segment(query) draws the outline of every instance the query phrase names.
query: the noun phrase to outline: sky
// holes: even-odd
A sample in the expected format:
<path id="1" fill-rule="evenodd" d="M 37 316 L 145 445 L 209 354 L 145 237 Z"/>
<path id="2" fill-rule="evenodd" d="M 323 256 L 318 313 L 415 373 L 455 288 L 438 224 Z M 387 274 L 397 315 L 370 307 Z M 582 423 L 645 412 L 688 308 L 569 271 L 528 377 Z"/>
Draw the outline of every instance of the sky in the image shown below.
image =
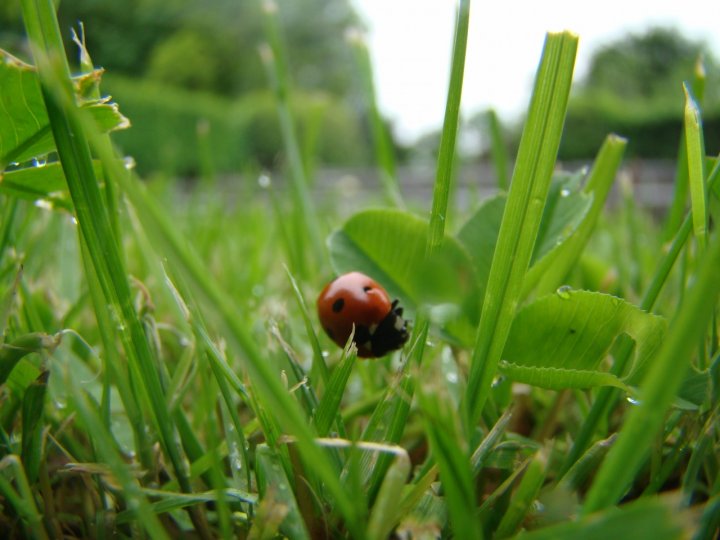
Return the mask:
<path id="1" fill-rule="evenodd" d="M 691 39 L 707 41 L 716 56 L 720 56 L 720 32 L 717 28 L 717 0 L 605 0 L 601 2 L 585 2 L 581 0 L 499 0 L 489 1 L 476 0 L 471 4 L 470 23 L 461 111 L 465 116 L 492 106 L 506 122 L 516 120 L 526 108 L 546 31 L 570 30 L 580 37 L 575 69 L 575 82 L 583 77 L 593 50 L 630 32 L 640 32 L 652 26 L 672 26 Z M 368 28 L 366 39 L 373 62 L 376 90 L 381 111 L 393 123 L 395 135 L 401 140 L 409 143 L 442 124 L 448 81 L 455 17 L 456 0 L 351 0 Z"/>

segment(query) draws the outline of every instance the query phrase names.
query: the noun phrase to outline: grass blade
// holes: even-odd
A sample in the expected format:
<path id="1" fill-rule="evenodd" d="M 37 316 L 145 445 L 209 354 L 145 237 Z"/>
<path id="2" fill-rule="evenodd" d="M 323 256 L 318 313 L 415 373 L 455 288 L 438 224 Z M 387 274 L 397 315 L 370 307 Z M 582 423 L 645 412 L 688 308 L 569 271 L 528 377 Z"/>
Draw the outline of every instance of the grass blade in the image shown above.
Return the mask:
<path id="1" fill-rule="evenodd" d="M 563 284 L 569 273 L 576 265 L 595 228 L 599 217 L 605 207 L 606 201 L 624 154 L 627 142 L 624 138 L 614 135 L 609 135 L 605 140 L 596 158 L 583 192 L 593 196 L 592 205 L 585 218 L 573 235 L 560 246 L 561 253 L 553 262 L 552 266 L 543 275 L 537 288 L 538 294 L 547 293 L 555 290 L 559 286 Z"/>
<path id="2" fill-rule="evenodd" d="M 465 409 L 470 426 L 478 419 L 489 393 L 522 290 L 522 281 L 529 264 L 548 192 L 565 116 L 577 46 L 577 36 L 567 32 L 547 35 L 526 125 L 522 136 L 516 164 L 489 277 L 474 349 L 465 399 Z"/>
<path id="3" fill-rule="evenodd" d="M 296 232 L 305 234 L 296 234 L 295 238 L 300 247 L 306 243 L 305 237 L 309 243 L 308 250 L 313 256 L 304 260 L 304 264 L 325 260 L 325 250 L 321 237 L 319 219 L 310 194 L 307 176 L 303 161 L 294 120 L 290 110 L 289 99 L 290 88 L 288 71 L 283 48 L 277 13 L 278 7 L 273 0 L 263 0 L 263 9 L 265 21 L 265 34 L 269 44 L 261 47 L 261 57 L 268 71 L 268 76 L 275 98 L 283 142 L 290 169 L 294 216 L 296 220 Z M 309 274 L 304 269 L 292 269 L 300 275 L 307 278 Z M 305 253 L 302 248 L 298 253 Z"/>
<path id="4" fill-rule="evenodd" d="M 523 476 L 506 512 L 503 516 L 497 529 L 495 535 L 496 538 L 504 538 L 514 533 L 520 525 L 530 509 L 533 502 L 536 498 L 545 479 L 546 473 L 546 458 L 541 450 L 531 460 L 524 472 Z"/>
<path id="5" fill-rule="evenodd" d="M 472 469 L 461 436 L 460 418 L 449 397 L 434 389 L 426 388 L 419 395 L 419 404 L 424 416 L 425 430 L 434 459 L 437 462 L 452 529 L 456 535 L 471 539 L 483 538 L 482 530 L 476 515 L 477 506 Z"/>
<path id="6" fill-rule="evenodd" d="M 453 49 L 450 80 L 438 158 L 436 176 L 427 242 L 427 253 L 433 253 L 441 246 L 444 235 L 453 170 L 455 159 L 455 144 L 457 135 L 463 80 L 469 23 L 470 0 L 460 0 L 458 8 Z"/>
<path id="7" fill-rule="evenodd" d="M 697 105 L 692 97 L 688 88 L 684 86 L 685 95 L 684 126 L 688 165 L 688 173 L 690 189 L 693 221 L 693 232 L 702 253 L 707 243 L 707 226 L 706 189 L 704 179 L 704 147 L 702 137 L 702 127 L 700 117 L 700 112 Z"/>
<path id="8" fill-rule="evenodd" d="M 660 351 L 649 371 L 640 390 L 640 404 L 630 412 L 616 442 L 599 471 L 585 501 L 583 513 L 588 514 L 614 504 L 619 500 L 645 458 L 655 436 L 663 421 L 665 412 L 673 399 L 687 369 L 692 350 L 707 327 L 720 289 L 720 282 L 717 278 L 717 269 L 720 265 L 720 236 L 716 236 L 701 261 L 693 287 L 689 290 Z"/>
<path id="9" fill-rule="evenodd" d="M 343 352 L 343 356 L 339 364 L 335 369 L 325 390 L 325 392 L 319 404 L 313 420 L 319 437 L 325 437 L 328 433 L 334 421 L 339 418 L 339 414 L 340 406 L 345 389 L 357 357 L 357 347 L 348 347 Z"/>
<path id="10" fill-rule="evenodd" d="M 119 324 L 121 341 L 131 364 L 142 384 L 145 395 L 151 406 L 162 444 L 174 468 L 183 490 L 190 491 L 183 460 L 176 442 L 172 422 L 164 400 L 159 375 L 155 369 L 151 350 L 139 318 L 135 310 L 123 259 L 119 250 L 93 168 L 88 140 L 83 126 L 79 123 L 75 113 L 79 112 L 73 100 L 69 68 L 65 59 L 52 1 L 35 2 L 27 0 L 22 2 L 24 17 L 39 71 L 43 93 L 59 155 L 76 212 L 78 224 L 97 274 L 106 302 Z"/>

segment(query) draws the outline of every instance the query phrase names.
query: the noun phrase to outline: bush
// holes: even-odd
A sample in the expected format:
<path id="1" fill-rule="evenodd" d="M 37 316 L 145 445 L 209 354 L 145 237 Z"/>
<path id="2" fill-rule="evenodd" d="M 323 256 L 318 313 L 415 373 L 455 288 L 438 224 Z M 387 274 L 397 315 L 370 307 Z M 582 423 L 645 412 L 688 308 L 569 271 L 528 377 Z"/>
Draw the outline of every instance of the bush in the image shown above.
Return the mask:
<path id="1" fill-rule="evenodd" d="M 682 100 L 678 99 L 671 104 L 660 101 L 652 103 L 642 103 L 638 101 L 624 101 L 612 95 L 594 92 L 573 99 L 570 103 L 565 124 L 564 134 L 559 151 L 559 159 L 564 160 L 587 159 L 594 156 L 608 133 L 615 133 L 628 138 L 627 157 L 666 159 L 676 158 L 682 130 L 683 118 Z M 703 122 L 707 154 L 715 154 L 720 148 L 720 108 L 715 107 L 703 112 Z"/>
<path id="2" fill-rule="evenodd" d="M 199 171 L 201 158 L 198 148 L 197 128 L 201 122 L 209 126 L 208 140 L 213 167 L 218 172 L 238 172 L 253 166 L 274 167 L 282 153 L 282 142 L 274 100 L 268 92 L 257 92 L 232 100 L 201 92 L 191 92 L 149 81 L 141 81 L 114 76 L 107 76 L 103 88 L 119 103 L 121 111 L 130 119 L 132 126 L 129 130 L 115 133 L 114 138 L 124 152 L 134 157 L 141 172 L 162 171 L 172 174 L 193 175 Z M 336 165 L 356 165 L 367 157 L 368 143 L 363 134 L 359 118 L 342 102 L 325 94 L 318 93 L 308 94 L 297 92 L 292 103 L 292 113 L 297 122 L 303 149 L 314 159 L 323 164 Z"/>

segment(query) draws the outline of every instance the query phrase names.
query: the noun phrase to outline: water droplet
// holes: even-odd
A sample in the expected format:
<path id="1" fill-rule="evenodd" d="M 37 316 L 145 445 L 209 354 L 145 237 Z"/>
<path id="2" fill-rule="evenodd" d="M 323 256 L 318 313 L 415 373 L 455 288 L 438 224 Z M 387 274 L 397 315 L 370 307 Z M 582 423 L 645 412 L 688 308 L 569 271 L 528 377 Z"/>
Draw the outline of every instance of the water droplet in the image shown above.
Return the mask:
<path id="1" fill-rule="evenodd" d="M 35 207 L 40 208 L 46 210 L 52 210 L 54 206 L 52 202 L 46 199 L 38 199 L 34 202 Z"/>
<path id="2" fill-rule="evenodd" d="M 627 396 L 626 399 L 628 402 L 629 403 L 636 406 L 641 404 L 641 401 L 630 396 Z"/>
<path id="3" fill-rule="evenodd" d="M 44 167 L 47 163 L 47 159 L 43 157 L 41 158 L 33 158 L 31 162 L 32 166 L 42 168 L 40 167 Z"/>
<path id="4" fill-rule="evenodd" d="M 136 163 L 135 159 L 131 156 L 128 156 L 123 159 L 123 164 L 126 170 L 131 170 L 135 169 L 136 165 Z"/>
<path id="5" fill-rule="evenodd" d="M 263 189 L 268 189 L 271 185 L 271 179 L 269 175 L 265 174 L 261 174 L 258 178 L 258 185 Z"/>
<path id="6" fill-rule="evenodd" d="M 556 292 L 558 296 L 565 300 L 570 299 L 570 294 L 572 290 L 572 287 L 568 285 L 564 285 L 564 286 L 559 287 Z"/>
<path id="7" fill-rule="evenodd" d="M 456 384 L 458 381 L 458 374 L 455 372 L 450 372 L 446 374 L 446 378 L 448 382 L 452 384 Z"/>
<path id="8" fill-rule="evenodd" d="M 568 197 L 571 193 L 572 192 L 568 189 L 567 188 L 563 188 L 560 193 L 561 197 Z"/>

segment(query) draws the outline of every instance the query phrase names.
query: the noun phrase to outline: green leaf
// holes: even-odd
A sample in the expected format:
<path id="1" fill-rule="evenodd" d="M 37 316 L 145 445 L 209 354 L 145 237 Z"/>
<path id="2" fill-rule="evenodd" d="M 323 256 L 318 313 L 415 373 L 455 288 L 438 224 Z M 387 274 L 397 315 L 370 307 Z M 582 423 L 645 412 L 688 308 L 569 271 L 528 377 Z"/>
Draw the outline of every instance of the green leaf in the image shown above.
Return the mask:
<path id="1" fill-rule="evenodd" d="M 631 392 L 630 388 L 617 377 L 610 373 L 600 371 L 536 367 L 522 366 L 501 360 L 499 367 L 500 371 L 512 380 L 539 387 L 556 390 L 571 388 L 588 388 L 600 386 L 613 386 Z"/>
<path id="2" fill-rule="evenodd" d="M 663 318 L 647 313 L 619 298 L 597 292 L 560 290 L 556 293 L 540 298 L 519 311 L 513 323 L 503 355 L 502 369 L 508 375 L 519 381 L 548 388 L 586 388 L 601 385 L 609 385 L 627 389 L 625 385 L 639 380 L 647 362 L 656 352 L 662 341 L 667 325 Z M 600 366 L 616 338 L 625 333 L 636 341 L 634 365 L 622 382 L 615 376 L 600 370 Z"/>
<path id="3" fill-rule="evenodd" d="M 474 289 L 476 280 L 469 257 L 462 246 L 454 238 L 445 237 L 442 243 L 432 256 L 426 257 L 427 221 L 407 212 L 380 209 L 363 211 L 351 217 L 340 230 L 333 233 L 329 238 L 330 254 L 334 268 L 339 273 L 357 270 L 366 273 L 384 286 L 392 297 L 397 297 L 405 307 L 411 309 L 425 303 L 453 303 L 461 306 Z"/>
<path id="4" fill-rule="evenodd" d="M 43 166 L 37 165 L 0 173 L 0 193 L 32 201 L 41 201 L 53 208 L 60 208 L 70 211 L 72 207 L 63 171 L 60 162 L 53 162 Z M 103 174 L 99 162 L 94 162 L 95 171 L 98 178 Z"/>
<path id="5" fill-rule="evenodd" d="M 0 164 L 0 170 L 5 169 L 9 163 L 24 162 L 30 159 L 46 155 L 55 150 L 55 145 L 51 132 L 47 113 L 41 92 L 36 68 L 21 61 L 0 48 L 0 87 L 3 91 L 0 95 Z M 116 105 L 105 99 L 98 100 L 81 100 L 82 107 L 90 111 L 100 130 L 105 132 L 129 127 L 129 122 L 119 111 Z M 76 92 L 86 87 L 89 79 L 97 80 L 101 72 L 94 72 L 74 79 Z"/>

